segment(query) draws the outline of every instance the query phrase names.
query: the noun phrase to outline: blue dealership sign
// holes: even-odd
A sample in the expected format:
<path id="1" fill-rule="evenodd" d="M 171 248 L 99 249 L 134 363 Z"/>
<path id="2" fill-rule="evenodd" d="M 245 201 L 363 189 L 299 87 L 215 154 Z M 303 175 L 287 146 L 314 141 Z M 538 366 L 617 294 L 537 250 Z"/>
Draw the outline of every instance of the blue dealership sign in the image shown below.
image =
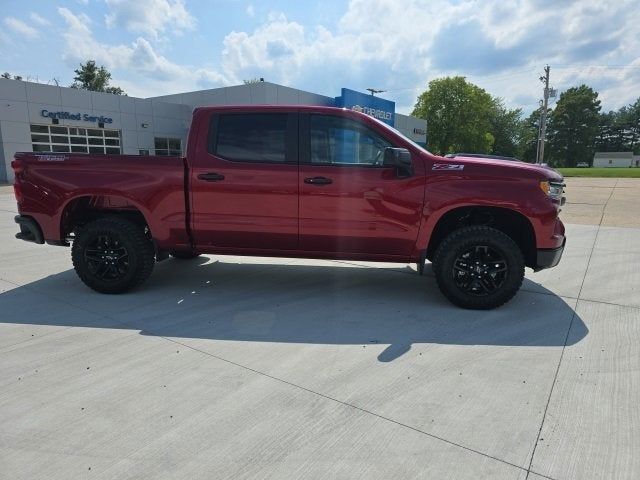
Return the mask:
<path id="1" fill-rule="evenodd" d="M 371 95 L 344 88 L 342 88 L 340 97 L 336 97 L 336 106 L 361 112 L 367 114 L 384 122 L 391 126 L 395 125 L 395 102 Z"/>

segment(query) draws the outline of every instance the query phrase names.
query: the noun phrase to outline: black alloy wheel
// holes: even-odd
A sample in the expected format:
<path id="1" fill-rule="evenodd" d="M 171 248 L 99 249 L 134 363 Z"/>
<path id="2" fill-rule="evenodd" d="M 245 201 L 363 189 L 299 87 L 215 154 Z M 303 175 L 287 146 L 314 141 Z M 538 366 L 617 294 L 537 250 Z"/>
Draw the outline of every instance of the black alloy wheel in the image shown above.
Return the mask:
<path id="1" fill-rule="evenodd" d="M 517 292 L 523 282 L 524 274 L 524 258 L 519 246 L 513 239 L 501 231 L 487 226 L 469 226 L 453 231 L 440 243 L 433 256 L 433 269 L 438 286 L 443 294 L 455 305 L 470 309 L 490 309 L 495 308 L 509 301 Z"/>
<path id="2" fill-rule="evenodd" d="M 112 216 L 95 220 L 78 229 L 72 247 L 72 259 L 75 270 L 80 279 L 89 287 L 99 292 L 112 294 L 125 292 L 136 287 L 146 280 L 152 272 L 155 261 L 155 250 L 151 238 L 145 231 L 144 227 L 127 219 L 116 216 Z"/>
<path id="3" fill-rule="evenodd" d="M 96 236 L 84 247 L 84 258 L 87 264 L 87 268 L 92 275 L 106 282 L 111 282 L 118 281 L 126 276 L 129 270 L 129 252 L 113 235 L 106 234 Z"/>
<path id="4" fill-rule="evenodd" d="M 476 245 L 460 253 L 454 262 L 452 272 L 456 286 L 462 291 L 472 295 L 482 296 L 493 294 L 501 288 L 505 281 L 508 275 L 507 262 L 499 252 L 487 245 Z"/>

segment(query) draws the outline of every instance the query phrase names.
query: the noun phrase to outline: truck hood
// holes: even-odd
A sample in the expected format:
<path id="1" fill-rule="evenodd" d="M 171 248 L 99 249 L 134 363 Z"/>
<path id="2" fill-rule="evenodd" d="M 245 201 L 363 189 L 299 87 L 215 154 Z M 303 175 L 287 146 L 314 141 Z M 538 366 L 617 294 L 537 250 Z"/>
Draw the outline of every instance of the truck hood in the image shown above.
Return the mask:
<path id="1" fill-rule="evenodd" d="M 457 156 L 453 158 L 440 157 L 436 163 L 457 164 L 463 164 L 469 167 L 469 170 L 477 172 L 484 171 L 500 172 L 503 175 L 511 175 L 515 177 L 534 177 L 543 180 L 562 181 L 563 177 L 559 172 L 545 164 L 541 165 L 517 161 L 512 161 L 487 158 Z"/>

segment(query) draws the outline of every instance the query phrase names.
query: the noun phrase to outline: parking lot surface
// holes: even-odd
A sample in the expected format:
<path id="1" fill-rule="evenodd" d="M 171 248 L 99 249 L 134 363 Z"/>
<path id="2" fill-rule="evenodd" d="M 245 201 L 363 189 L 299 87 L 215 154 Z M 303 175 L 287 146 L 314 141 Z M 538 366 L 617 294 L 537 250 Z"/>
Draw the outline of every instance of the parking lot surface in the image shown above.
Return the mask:
<path id="1" fill-rule="evenodd" d="M 559 267 L 537 273 L 529 271 L 521 292 L 506 306 L 490 312 L 464 311 L 443 299 L 428 268 L 424 277 L 416 274 L 414 266 L 352 262 L 207 256 L 191 261 L 168 260 L 157 265 L 151 279 L 139 291 L 119 296 L 100 295 L 86 288 L 72 271 L 68 248 L 33 245 L 13 239 L 15 204 L 10 188 L 0 189 L 0 479 L 180 479 L 305 478 L 564 479 L 640 479 L 640 181 L 629 179 L 568 179 L 568 201 L 562 216 L 568 224 L 568 244 Z"/>

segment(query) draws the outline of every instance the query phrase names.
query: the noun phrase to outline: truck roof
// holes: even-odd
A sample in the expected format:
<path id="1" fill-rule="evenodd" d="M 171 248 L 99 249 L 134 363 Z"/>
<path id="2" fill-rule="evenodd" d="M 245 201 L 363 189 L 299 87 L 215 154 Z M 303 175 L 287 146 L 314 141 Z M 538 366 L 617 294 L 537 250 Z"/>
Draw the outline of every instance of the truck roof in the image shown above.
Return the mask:
<path id="1" fill-rule="evenodd" d="M 258 111 L 262 110 L 267 111 L 290 111 L 294 110 L 311 111 L 317 112 L 320 111 L 328 113 L 333 112 L 342 112 L 347 111 L 355 113 L 355 114 L 367 116 L 366 114 L 349 109 L 337 107 L 316 105 L 301 105 L 295 104 L 281 105 L 259 104 L 238 104 L 236 105 L 212 106 L 202 106 L 194 108 L 194 112 L 205 111 Z"/>

